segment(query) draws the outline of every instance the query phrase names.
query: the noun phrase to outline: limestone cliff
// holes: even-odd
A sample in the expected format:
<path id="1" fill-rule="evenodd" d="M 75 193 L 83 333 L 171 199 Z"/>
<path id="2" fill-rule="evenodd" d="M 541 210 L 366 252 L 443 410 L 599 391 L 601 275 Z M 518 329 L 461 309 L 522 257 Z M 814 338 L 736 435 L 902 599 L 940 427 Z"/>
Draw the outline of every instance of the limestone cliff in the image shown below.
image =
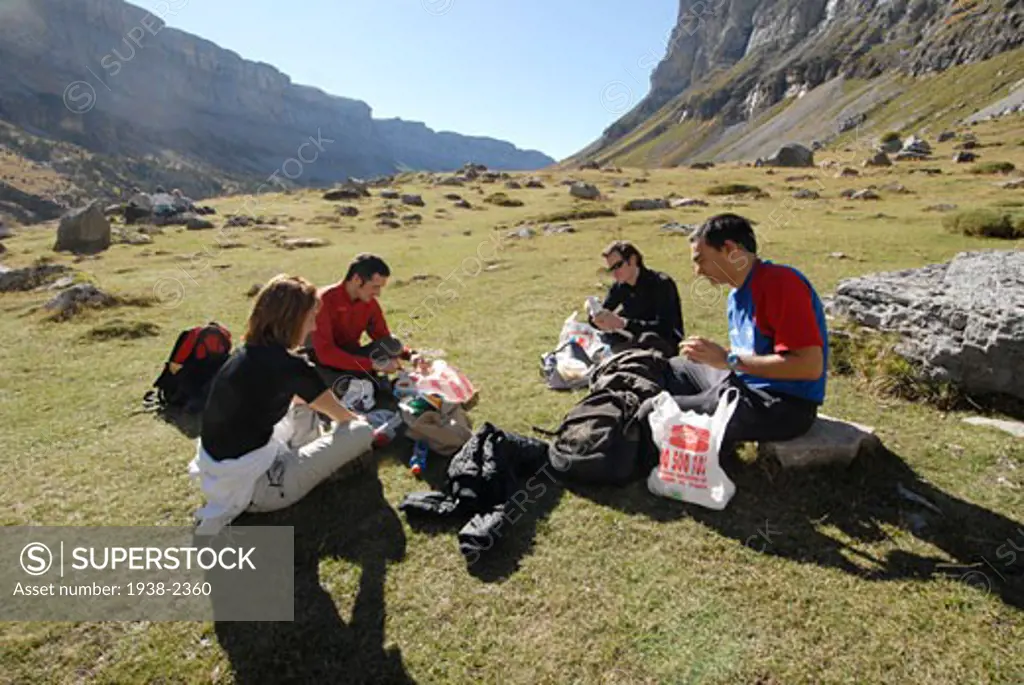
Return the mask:
<path id="1" fill-rule="evenodd" d="M 957 65 L 978 62 L 1024 45 L 1024 0 L 750 0 L 681 0 L 677 23 L 670 36 L 665 56 L 652 73 L 650 90 L 646 97 L 605 130 L 601 138 L 579 155 L 577 159 L 601 159 L 621 139 L 640 136 L 632 145 L 641 145 L 665 134 L 667 129 L 690 120 L 714 121 L 726 127 L 746 122 L 788 96 L 801 95 L 837 78 L 872 78 L 899 73 L 916 77 Z"/>

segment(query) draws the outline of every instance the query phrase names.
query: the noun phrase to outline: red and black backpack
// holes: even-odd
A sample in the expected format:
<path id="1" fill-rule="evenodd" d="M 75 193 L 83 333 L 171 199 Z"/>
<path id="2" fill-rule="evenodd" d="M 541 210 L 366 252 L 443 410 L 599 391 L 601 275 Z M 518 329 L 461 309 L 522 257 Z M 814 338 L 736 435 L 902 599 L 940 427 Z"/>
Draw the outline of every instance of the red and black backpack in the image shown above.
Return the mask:
<path id="1" fill-rule="evenodd" d="M 205 405 L 213 378 L 229 357 L 232 349 L 232 338 L 230 332 L 220 324 L 212 321 L 207 324 L 182 331 L 178 337 L 160 375 L 153 383 L 154 389 L 149 391 L 144 398 L 147 404 L 167 408 L 182 409 L 190 413 L 201 412 Z"/>

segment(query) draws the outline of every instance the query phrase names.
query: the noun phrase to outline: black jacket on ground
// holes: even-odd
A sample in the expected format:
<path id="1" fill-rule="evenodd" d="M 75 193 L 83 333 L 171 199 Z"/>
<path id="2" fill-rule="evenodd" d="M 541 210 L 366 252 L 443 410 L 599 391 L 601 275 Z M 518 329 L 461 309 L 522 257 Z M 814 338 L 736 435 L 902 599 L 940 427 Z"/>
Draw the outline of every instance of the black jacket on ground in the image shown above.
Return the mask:
<path id="1" fill-rule="evenodd" d="M 492 549 L 501 538 L 500 529 L 504 522 L 506 506 L 513 495 L 522 490 L 524 481 L 534 475 L 547 464 L 548 446 L 546 442 L 503 431 L 487 421 L 449 461 L 446 483 L 442 492 L 419 492 L 408 495 L 398 507 L 408 515 L 428 515 L 442 518 L 455 517 L 468 520 L 458 534 L 459 549 L 471 564 L 479 559 L 482 552 Z"/>
<path id="2" fill-rule="evenodd" d="M 656 333 L 670 343 L 673 349 L 677 349 L 685 336 L 685 332 L 680 298 L 676 284 L 671 277 L 663 273 L 642 266 L 636 284 L 632 286 L 625 283 L 617 283 L 612 286 L 603 304 L 604 309 L 614 311 L 621 306 L 618 314 L 626 320 L 626 330 L 636 338 L 647 332 Z"/>

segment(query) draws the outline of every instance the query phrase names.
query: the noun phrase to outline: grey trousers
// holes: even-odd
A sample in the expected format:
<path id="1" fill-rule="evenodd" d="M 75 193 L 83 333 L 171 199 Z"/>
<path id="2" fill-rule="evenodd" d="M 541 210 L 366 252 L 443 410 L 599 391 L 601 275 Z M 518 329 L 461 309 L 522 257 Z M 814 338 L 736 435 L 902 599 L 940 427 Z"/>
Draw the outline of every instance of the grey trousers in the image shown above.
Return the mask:
<path id="1" fill-rule="evenodd" d="M 268 471 L 257 480 L 249 511 L 258 513 L 279 510 L 295 504 L 340 468 L 372 450 L 372 428 L 366 423 L 352 423 L 339 425 L 333 430 L 322 436 L 317 413 L 305 405 L 295 405 L 284 420 L 292 424 L 292 432 L 287 447 L 278 454 Z"/>

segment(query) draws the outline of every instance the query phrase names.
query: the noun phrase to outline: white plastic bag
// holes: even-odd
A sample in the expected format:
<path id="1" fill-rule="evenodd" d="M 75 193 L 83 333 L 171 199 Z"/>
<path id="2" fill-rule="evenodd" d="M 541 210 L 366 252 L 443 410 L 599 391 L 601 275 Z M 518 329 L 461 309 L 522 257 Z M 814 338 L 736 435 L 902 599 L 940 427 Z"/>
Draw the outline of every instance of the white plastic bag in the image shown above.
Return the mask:
<path id="1" fill-rule="evenodd" d="M 588 322 L 576 321 L 577 311 L 574 311 L 565 321 L 559 337 L 558 346 L 560 348 L 571 340 L 579 345 L 595 365 L 610 354 L 610 347 L 600 339 L 600 331 Z"/>
<path id="2" fill-rule="evenodd" d="M 721 395 L 715 413 L 710 415 L 692 411 L 683 412 L 669 393 L 664 391 L 655 398 L 653 410 L 648 417 L 652 431 L 652 437 L 660 452 L 659 464 L 650 471 L 647 483 L 649 491 L 656 495 L 696 504 L 710 509 L 721 510 L 725 508 L 735 493 L 735 485 L 721 468 L 719 461 L 721 443 L 727 426 L 739 402 L 739 390 L 731 387 Z"/>

